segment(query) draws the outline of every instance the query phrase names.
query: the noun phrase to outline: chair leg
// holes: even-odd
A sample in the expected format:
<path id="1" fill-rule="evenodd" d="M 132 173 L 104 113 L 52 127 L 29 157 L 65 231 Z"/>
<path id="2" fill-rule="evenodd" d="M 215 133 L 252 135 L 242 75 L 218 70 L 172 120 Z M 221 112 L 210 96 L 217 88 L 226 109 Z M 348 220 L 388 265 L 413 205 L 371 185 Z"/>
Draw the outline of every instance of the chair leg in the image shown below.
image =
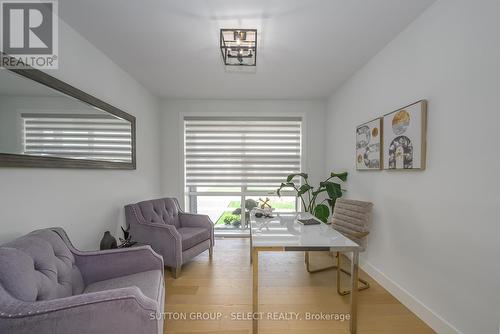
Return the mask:
<path id="1" fill-rule="evenodd" d="M 351 277 L 351 273 L 341 267 L 341 257 L 339 252 L 337 252 L 337 264 L 336 268 L 337 284 L 337 290 L 338 294 L 344 296 L 350 294 L 351 290 L 342 290 L 341 288 L 341 284 L 340 280 L 341 276 L 340 274 L 341 272 Z M 360 278 L 358 278 L 358 281 L 364 285 L 362 287 L 358 287 L 358 291 L 367 290 L 370 286 L 370 285 L 367 281 Z"/>
<path id="2" fill-rule="evenodd" d="M 315 273 L 328 270 L 331 269 L 336 269 L 337 267 L 336 265 L 330 266 L 325 267 L 316 269 L 311 269 L 310 264 L 310 256 L 308 251 L 306 251 L 305 254 L 305 260 L 306 268 L 309 273 Z"/>
<path id="3" fill-rule="evenodd" d="M 352 274 L 346 270 L 341 268 L 341 256 L 340 252 L 336 252 L 337 261 L 336 265 L 329 266 L 321 268 L 315 269 L 311 269 L 310 264 L 309 252 L 305 252 L 305 260 L 306 268 L 309 273 L 315 273 L 324 271 L 332 269 L 336 269 L 337 283 L 337 291 L 339 295 L 346 295 L 350 294 L 350 290 L 342 290 L 340 281 L 341 277 L 341 272 L 349 276 Z M 360 287 L 359 286 L 358 291 L 367 290 L 371 285 L 365 280 L 358 278 L 358 281 L 364 285 Z"/>
<path id="4" fill-rule="evenodd" d="M 181 266 L 176 266 L 178 267 L 171 267 L 171 270 L 173 278 L 176 279 L 180 276 L 181 270 Z"/>
<path id="5" fill-rule="evenodd" d="M 210 240 L 209 254 L 209 258 L 212 259 L 213 255 L 213 242 L 214 241 Z"/>

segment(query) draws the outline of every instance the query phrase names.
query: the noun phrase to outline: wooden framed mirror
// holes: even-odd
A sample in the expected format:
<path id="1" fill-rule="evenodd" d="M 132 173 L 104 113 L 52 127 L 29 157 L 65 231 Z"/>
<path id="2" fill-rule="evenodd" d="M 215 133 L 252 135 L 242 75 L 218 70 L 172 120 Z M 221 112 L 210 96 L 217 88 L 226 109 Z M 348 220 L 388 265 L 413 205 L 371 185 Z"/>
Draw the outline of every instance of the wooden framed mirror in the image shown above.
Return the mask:
<path id="1" fill-rule="evenodd" d="M 41 71 L 34 69 L 1 69 L 0 74 L 0 167 L 76 168 L 101 169 L 136 169 L 136 122 L 135 117 Z"/>

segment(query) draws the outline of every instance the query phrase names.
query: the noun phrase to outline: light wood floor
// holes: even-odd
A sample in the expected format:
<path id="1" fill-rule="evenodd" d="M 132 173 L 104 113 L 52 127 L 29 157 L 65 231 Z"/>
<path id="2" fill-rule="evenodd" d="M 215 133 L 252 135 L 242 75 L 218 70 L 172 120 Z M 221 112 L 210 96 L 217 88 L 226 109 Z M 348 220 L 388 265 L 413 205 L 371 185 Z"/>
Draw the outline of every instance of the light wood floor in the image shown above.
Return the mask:
<path id="1" fill-rule="evenodd" d="M 251 333 L 251 321 L 231 320 L 231 312 L 251 312 L 251 267 L 249 263 L 249 239 L 216 239 L 213 259 L 210 262 L 207 251 L 184 266 L 180 277 L 175 280 L 166 272 L 166 312 L 183 312 L 188 317 L 195 316 L 192 312 L 221 312 L 224 316 L 219 320 L 180 320 L 166 319 L 164 334 L 192 334 L 196 333 L 245 334 Z M 298 312 L 304 318 L 306 312 L 317 313 L 349 313 L 349 296 L 342 297 L 337 294 L 335 288 L 335 270 L 311 274 L 306 271 L 304 263 L 304 252 L 286 252 L 282 253 L 260 253 L 260 312 Z M 362 271 L 359 275 L 370 282 L 371 288 L 359 293 L 359 311 L 358 334 L 372 334 L 377 333 L 392 334 L 435 333 L 429 327 Z M 259 334 L 316 334 L 331 333 L 348 334 L 348 321 L 303 320 L 261 320 Z M 311 264 L 325 265 L 333 259 L 325 254 L 315 253 L 311 257 Z M 342 283 L 348 288 L 348 278 L 344 277 Z"/>

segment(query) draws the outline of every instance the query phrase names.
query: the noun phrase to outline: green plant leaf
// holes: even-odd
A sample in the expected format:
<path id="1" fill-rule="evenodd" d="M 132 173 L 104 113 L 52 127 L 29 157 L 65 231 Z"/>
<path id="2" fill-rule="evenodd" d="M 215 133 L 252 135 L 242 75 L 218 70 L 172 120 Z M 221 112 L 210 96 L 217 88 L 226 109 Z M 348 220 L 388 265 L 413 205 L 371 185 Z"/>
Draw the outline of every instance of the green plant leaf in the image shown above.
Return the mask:
<path id="1" fill-rule="evenodd" d="M 342 196 L 342 192 L 340 184 L 331 182 L 328 182 L 325 186 L 326 189 L 329 197 L 331 198 L 329 199 L 334 199 L 338 198 Z"/>
<path id="2" fill-rule="evenodd" d="M 332 211 L 332 213 L 333 213 L 335 206 L 337 198 L 333 198 L 335 199 L 327 199 L 327 201 L 329 204 Z"/>
<path id="3" fill-rule="evenodd" d="M 326 191 L 326 188 L 325 188 L 321 186 L 319 186 L 321 187 L 317 189 L 319 190 L 313 191 L 312 195 L 313 193 L 313 196 L 315 196 L 321 193 Z"/>
<path id="4" fill-rule="evenodd" d="M 291 174 L 287 176 L 287 182 L 291 182 L 296 176 L 300 176 L 306 180 L 308 179 L 308 174 L 306 173 L 293 173 L 295 174 Z"/>
<path id="5" fill-rule="evenodd" d="M 347 172 L 343 172 L 338 174 L 334 172 L 331 172 L 331 177 L 337 177 L 341 180 L 345 182 L 347 179 L 348 174 Z"/>
<path id="6" fill-rule="evenodd" d="M 336 183 L 334 183 L 334 188 L 338 196 L 337 197 L 339 198 L 343 196 L 343 192 L 340 184 Z"/>
<path id="7" fill-rule="evenodd" d="M 324 204 L 318 204 L 314 209 L 314 216 L 322 221 L 322 222 L 327 223 L 330 211 L 329 210 L 328 206 Z"/>
<path id="8" fill-rule="evenodd" d="M 295 187 L 294 183 L 290 182 L 286 182 L 288 183 L 281 183 L 280 187 L 276 190 L 278 196 L 281 197 L 281 194 L 280 193 L 283 188 L 292 187 L 294 188 Z"/>
<path id="9" fill-rule="evenodd" d="M 310 186 L 311 185 L 305 184 L 303 185 L 299 188 L 298 195 L 299 196 L 303 194 L 304 194 L 311 189 L 313 188 Z"/>

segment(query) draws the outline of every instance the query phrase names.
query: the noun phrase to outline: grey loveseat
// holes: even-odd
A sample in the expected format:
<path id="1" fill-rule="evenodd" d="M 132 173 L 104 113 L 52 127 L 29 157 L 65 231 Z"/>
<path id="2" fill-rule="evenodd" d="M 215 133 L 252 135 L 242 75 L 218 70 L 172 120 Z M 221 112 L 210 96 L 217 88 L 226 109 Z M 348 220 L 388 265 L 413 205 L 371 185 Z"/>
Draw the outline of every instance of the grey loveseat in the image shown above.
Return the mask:
<path id="1" fill-rule="evenodd" d="M 126 221 L 130 228 L 130 234 L 133 240 L 142 243 L 150 245 L 158 253 L 163 256 L 165 265 L 171 267 L 173 275 L 176 279 L 179 276 L 182 265 L 194 257 L 208 249 L 211 258 L 213 252 L 214 238 L 214 225 L 208 216 L 199 214 L 191 214 L 183 212 L 180 207 L 176 198 L 163 198 L 145 201 L 125 206 Z"/>
<path id="2" fill-rule="evenodd" d="M 157 314 L 163 313 L 164 299 L 163 259 L 148 246 L 134 248 L 84 252 L 75 249 L 62 228 L 49 228 L 35 231 L 6 244 L 0 246 L 0 333 L 36 333 L 47 334 L 90 333 L 94 334 L 123 333 L 163 333 L 163 322 Z"/>

